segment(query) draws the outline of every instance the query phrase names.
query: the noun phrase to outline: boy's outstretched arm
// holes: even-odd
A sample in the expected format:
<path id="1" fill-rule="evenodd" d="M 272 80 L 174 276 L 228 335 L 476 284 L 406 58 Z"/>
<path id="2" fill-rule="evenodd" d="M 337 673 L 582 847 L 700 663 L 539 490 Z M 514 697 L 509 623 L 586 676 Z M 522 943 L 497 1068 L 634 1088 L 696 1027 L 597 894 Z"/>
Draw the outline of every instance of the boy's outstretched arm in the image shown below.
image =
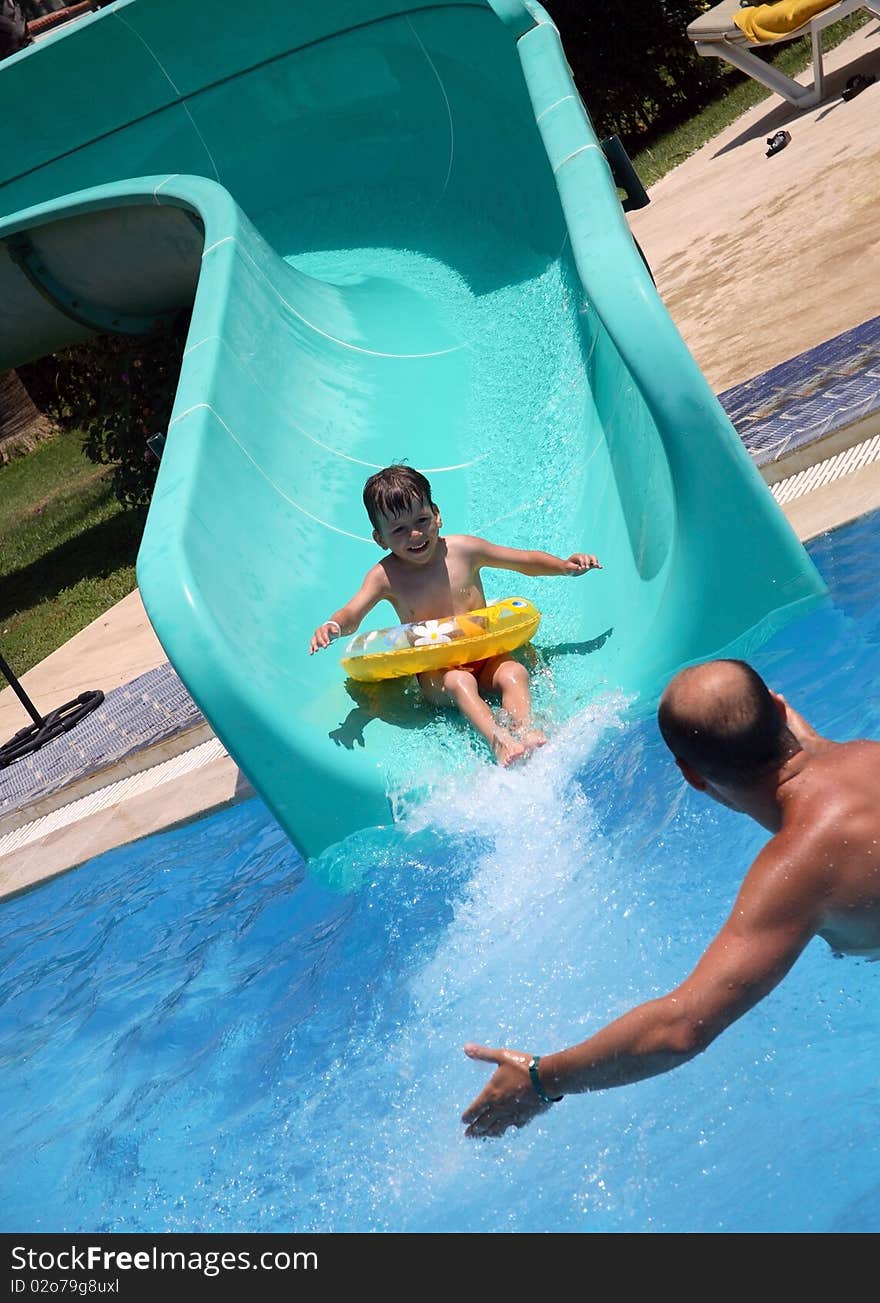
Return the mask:
<path id="1" fill-rule="evenodd" d="M 577 576 L 587 573 L 591 569 L 602 568 L 598 559 L 594 554 L 575 553 L 564 559 L 544 551 L 528 550 L 499 546 L 481 538 L 473 537 L 468 540 L 473 550 L 476 565 L 509 570 L 531 576 L 556 576 L 560 575 Z"/>
<path id="2" fill-rule="evenodd" d="M 315 629 L 310 642 L 309 652 L 311 656 L 318 650 L 325 649 L 340 636 L 354 633 L 367 613 L 382 599 L 390 596 L 390 588 L 384 569 L 380 566 L 375 566 L 369 571 L 357 593 Z"/>

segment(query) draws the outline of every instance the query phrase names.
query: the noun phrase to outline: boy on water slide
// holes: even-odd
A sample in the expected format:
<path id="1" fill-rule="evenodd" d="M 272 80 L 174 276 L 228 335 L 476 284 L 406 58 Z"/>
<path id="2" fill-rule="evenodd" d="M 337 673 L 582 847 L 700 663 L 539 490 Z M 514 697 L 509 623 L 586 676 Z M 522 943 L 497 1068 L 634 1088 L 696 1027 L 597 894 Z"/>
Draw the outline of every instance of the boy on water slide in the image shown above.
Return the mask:
<path id="1" fill-rule="evenodd" d="M 391 603 L 401 623 L 445 618 L 485 607 L 481 568 L 505 569 L 529 576 L 582 575 L 601 566 L 594 555 L 577 552 L 564 559 L 546 552 L 504 547 L 471 535 L 440 535 L 442 521 L 428 481 L 419 471 L 397 463 L 374 474 L 367 481 L 362 495 L 377 545 L 390 553 L 368 571 L 358 591 L 315 630 L 310 643 L 310 654 L 329 646 L 337 637 L 354 633 L 368 612 L 384 599 Z M 548 740 L 531 722 L 530 672 L 507 652 L 475 663 L 419 674 L 419 682 L 428 701 L 441 706 L 455 705 L 486 741 L 499 764 L 505 767 L 525 757 Z M 502 727 L 496 720 L 484 696 L 498 693 L 509 725 Z"/>

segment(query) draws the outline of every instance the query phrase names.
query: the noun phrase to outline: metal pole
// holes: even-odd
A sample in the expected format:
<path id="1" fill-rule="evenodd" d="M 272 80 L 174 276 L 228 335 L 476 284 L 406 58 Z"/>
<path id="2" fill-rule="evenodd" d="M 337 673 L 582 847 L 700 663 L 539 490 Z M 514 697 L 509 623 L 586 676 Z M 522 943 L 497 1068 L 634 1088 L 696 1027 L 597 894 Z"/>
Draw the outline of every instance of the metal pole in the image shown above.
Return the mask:
<path id="1" fill-rule="evenodd" d="M 25 692 L 12 670 L 0 653 L 0 669 L 15 693 L 37 726 L 43 726 L 44 720 Z"/>

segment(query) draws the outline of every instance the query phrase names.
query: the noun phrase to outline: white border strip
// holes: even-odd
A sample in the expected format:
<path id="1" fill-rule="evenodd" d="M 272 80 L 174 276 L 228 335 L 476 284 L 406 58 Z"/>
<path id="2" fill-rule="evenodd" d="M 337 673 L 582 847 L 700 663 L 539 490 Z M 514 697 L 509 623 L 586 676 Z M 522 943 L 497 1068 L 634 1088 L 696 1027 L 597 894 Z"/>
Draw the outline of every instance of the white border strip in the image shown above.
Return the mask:
<path id="1" fill-rule="evenodd" d="M 880 458 L 880 433 L 837 454 L 780 481 L 771 486 L 771 493 L 779 504 L 783 505 L 810 492 L 862 468 Z"/>
<path id="2" fill-rule="evenodd" d="M 215 737 L 150 768 L 116 781 L 13 830 L 0 838 L 0 858 L 57 830 L 73 824 L 86 817 L 156 788 L 228 755 L 221 742 Z"/>

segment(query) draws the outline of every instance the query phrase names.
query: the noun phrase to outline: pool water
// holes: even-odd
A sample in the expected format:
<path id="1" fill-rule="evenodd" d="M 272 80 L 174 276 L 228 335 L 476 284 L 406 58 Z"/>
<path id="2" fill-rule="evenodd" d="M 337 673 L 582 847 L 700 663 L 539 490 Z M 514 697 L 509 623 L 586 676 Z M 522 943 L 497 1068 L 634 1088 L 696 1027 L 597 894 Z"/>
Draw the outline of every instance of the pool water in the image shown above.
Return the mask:
<path id="1" fill-rule="evenodd" d="M 23 1232 L 870 1232 L 880 1228 L 880 1145 L 876 1124 L 880 964 L 836 957 L 814 940 L 781 986 L 690 1064 L 637 1085 L 569 1099 L 523 1130 L 489 1142 L 466 1141 L 458 1118 L 488 1075 L 460 1049 L 470 1039 L 546 1053 L 581 1039 L 637 1002 L 663 993 L 685 976 L 725 917 L 745 868 L 767 837 L 758 826 L 705 800 L 682 783 L 653 722 L 612 697 L 585 709 L 521 770 L 451 773 L 397 825 L 364 831 L 307 869 L 259 800 L 114 852 L 2 905 L 2 1109 L 0 1230 Z M 819 539 L 809 549 L 829 585 L 832 601 L 777 635 L 750 659 L 820 730 L 838 738 L 880 735 L 880 614 L 875 579 L 880 513 Z"/>

